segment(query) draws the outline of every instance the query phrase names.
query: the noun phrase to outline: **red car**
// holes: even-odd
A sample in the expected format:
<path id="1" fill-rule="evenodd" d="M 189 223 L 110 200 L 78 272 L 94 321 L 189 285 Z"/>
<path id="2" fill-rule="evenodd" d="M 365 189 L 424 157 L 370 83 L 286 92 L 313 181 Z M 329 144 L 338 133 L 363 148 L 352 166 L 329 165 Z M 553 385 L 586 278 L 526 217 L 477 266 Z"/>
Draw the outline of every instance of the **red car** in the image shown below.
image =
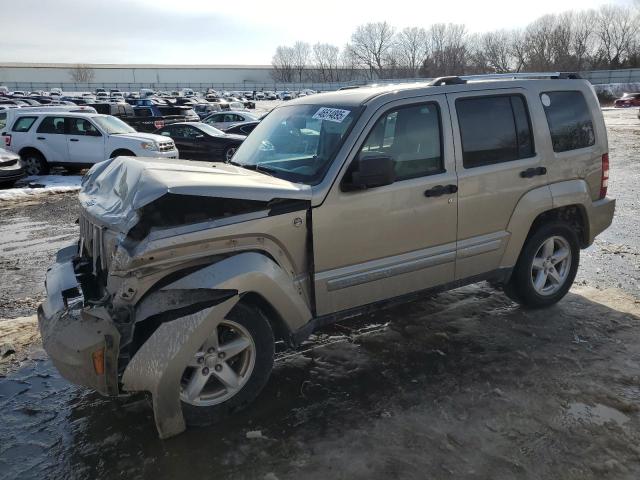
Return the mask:
<path id="1" fill-rule="evenodd" d="M 624 107 L 629 107 L 640 106 L 640 93 L 626 93 L 620 98 L 615 100 L 614 106 L 619 108 Z"/>

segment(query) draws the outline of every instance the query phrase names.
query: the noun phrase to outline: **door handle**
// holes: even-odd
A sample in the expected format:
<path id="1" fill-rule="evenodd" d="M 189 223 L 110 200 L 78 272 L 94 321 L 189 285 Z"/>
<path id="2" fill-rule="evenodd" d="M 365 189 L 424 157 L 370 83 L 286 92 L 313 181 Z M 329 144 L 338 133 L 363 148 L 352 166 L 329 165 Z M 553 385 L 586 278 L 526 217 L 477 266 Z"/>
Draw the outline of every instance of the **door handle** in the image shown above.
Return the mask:
<path id="1" fill-rule="evenodd" d="M 534 168 L 529 168 L 521 172 L 520 173 L 520 177 L 525 178 L 531 178 L 535 176 L 541 175 L 545 175 L 547 173 L 547 169 L 544 167 L 536 167 Z"/>
<path id="2" fill-rule="evenodd" d="M 44 137 L 37 137 L 38 140 L 46 140 L 46 138 Z"/>
<path id="3" fill-rule="evenodd" d="M 69 139 L 71 142 L 77 142 L 80 140 L 78 139 L 73 138 Z"/>
<path id="4" fill-rule="evenodd" d="M 457 193 L 458 189 L 457 185 L 450 184 L 452 185 L 445 185 L 447 186 L 439 185 L 435 186 L 425 191 L 424 194 L 427 197 L 438 197 L 446 194 L 450 194 Z"/>

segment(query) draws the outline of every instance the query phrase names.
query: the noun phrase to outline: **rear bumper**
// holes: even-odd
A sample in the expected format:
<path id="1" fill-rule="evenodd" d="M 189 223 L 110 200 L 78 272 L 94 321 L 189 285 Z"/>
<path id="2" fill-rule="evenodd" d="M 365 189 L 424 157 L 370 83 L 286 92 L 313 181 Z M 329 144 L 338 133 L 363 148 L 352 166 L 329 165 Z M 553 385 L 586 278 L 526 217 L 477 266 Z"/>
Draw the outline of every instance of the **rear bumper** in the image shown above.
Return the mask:
<path id="1" fill-rule="evenodd" d="M 25 176 L 25 172 L 20 166 L 15 168 L 0 168 L 0 184 L 4 183 L 13 182 L 22 178 Z"/>
<path id="2" fill-rule="evenodd" d="M 593 202 L 589 212 L 589 234 L 588 243 L 589 245 L 594 242 L 595 237 L 608 228 L 611 224 L 614 216 L 616 200 L 612 198 L 606 197 L 606 198 Z"/>
<path id="3" fill-rule="evenodd" d="M 54 265 L 48 270 L 45 283 L 47 297 L 45 301 L 38 309 L 38 318 L 43 347 L 62 376 L 73 383 L 91 388 L 104 395 L 113 396 L 118 395 L 117 363 L 120 335 L 104 307 L 85 307 L 81 289 L 75 275 L 73 261 L 77 253 L 77 246 L 74 244 L 58 252 Z"/>

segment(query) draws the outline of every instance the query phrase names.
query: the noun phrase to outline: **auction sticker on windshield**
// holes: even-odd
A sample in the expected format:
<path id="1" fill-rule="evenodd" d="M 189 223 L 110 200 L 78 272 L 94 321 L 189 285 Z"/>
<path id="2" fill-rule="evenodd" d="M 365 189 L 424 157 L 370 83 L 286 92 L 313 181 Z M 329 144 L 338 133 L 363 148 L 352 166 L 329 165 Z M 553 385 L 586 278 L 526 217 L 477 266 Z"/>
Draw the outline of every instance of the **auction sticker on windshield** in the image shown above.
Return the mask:
<path id="1" fill-rule="evenodd" d="M 337 109 L 336 108 L 322 107 L 314 114 L 312 118 L 319 120 L 325 120 L 340 123 L 347 117 L 350 112 L 349 110 Z"/>

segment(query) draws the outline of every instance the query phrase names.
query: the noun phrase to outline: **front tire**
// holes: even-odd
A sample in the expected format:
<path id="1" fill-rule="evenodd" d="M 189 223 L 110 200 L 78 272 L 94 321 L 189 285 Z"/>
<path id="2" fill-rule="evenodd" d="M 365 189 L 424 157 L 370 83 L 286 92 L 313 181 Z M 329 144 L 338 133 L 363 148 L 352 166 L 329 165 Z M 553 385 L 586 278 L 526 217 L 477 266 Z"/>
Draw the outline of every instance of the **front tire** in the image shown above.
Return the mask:
<path id="1" fill-rule="evenodd" d="M 575 278 L 579 264 L 580 249 L 576 232 L 569 226 L 563 223 L 552 223 L 541 226 L 526 241 L 510 280 L 504 287 L 505 293 L 513 300 L 528 308 L 542 308 L 555 304 L 564 297 L 571 287 Z"/>
<path id="2" fill-rule="evenodd" d="M 237 150 L 237 146 L 230 146 L 225 149 L 223 156 L 224 156 L 224 160 L 227 164 L 231 161 Z"/>
<path id="3" fill-rule="evenodd" d="M 136 155 L 132 152 L 130 150 L 120 149 L 115 151 L 114 151 L 109 158 L 111 159 L 120 156 L 130 156 L 135 157 Z"/>
<path id="4" fill-rule="evenodd" d="M 180 391 L 183 413 L 187 426 L 204 426 L 212 424 L 245 407 L 256 397 L 267 383 L 273 366 L 274 352 L 274 335 L 268 320 L 262 312 L 256 307 L 239 303 L 216 328 L 184 370 L 181 382 Z"/>

